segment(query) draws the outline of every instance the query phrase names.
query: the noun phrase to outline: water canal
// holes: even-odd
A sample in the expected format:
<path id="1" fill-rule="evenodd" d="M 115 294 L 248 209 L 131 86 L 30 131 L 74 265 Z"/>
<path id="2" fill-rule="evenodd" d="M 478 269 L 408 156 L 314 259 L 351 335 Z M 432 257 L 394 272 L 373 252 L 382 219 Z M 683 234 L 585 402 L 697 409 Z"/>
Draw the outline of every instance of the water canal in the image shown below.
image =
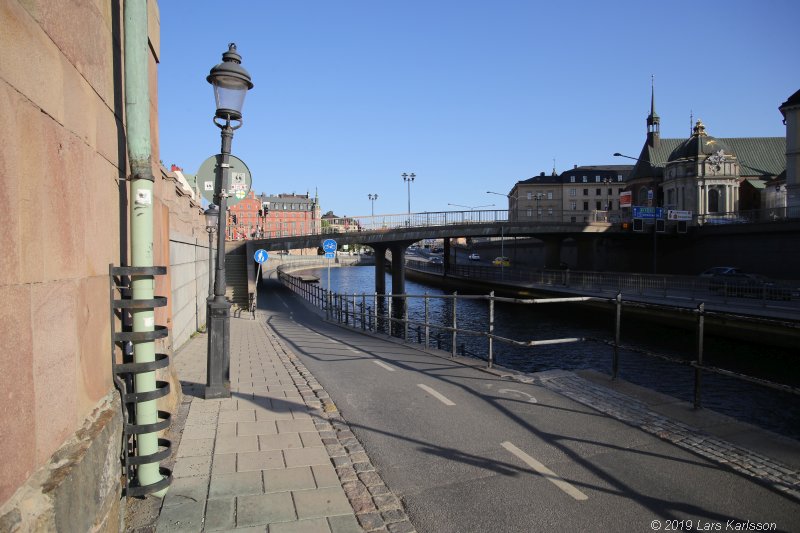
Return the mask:
<path id="1" fill-rule="evenodd" d="M 520 341 L 577 337 L 591 339 L 586 342 L 529 347 L 518 347 L 496 342 L 494 346 L 495 360 L 501 366 L 527 372 L 560 369 L 570 370 L 591 369 L 610 374 L 613 354 L 613 314 L 572 304 L 528 305 L 497 303 L 495 307 L 495 334 Z M 685 361 L 694 359 L 696 339 L 691 331 L 636 320 L 623 315 L 619 371 L 620 378 L 689 402 L 693 401 L 694 369 L 687 365 L 679 364 L 648 355 L 653 353 Z M 704 407 L 792 438 L 800 440 L 800 400 L 798 396 L 719 374 L 703 372 L 702 403 Z M 797 351 L 763 346 L 759 344 L 705 336 L 705 364 L 800 388 L 800 356 Z M 372 295 L 374 288 L 374 267 L 331 268 L 330 280 L 333 291 L 342 294 Z M 457 311 L 458 327 L 486 332 L 488 321 L 488 302 L 480 300 L 459 300 Z M 461 335 L 457 339 L 458 351 L 486 359 L 487 341 L 484 337 Z M 440 319 L 442 324 L 452 324 L 451 301 L 431 299 L 429 303 L 430 322 Z M 442 289 L 406 280 L 406 293 L 411 294 L 443 295 Z M 409 314 L 412 320 L 424 321 L 423 299 L 409 299 Z M 321 268 L 306 272 L 319 276 L 322 285 L 327 286 L 328 270 Z M 442 332 L 440 339 L 442 349 L 450 350 L 450 335 Z M 432 346 L 436 346 L 436 331 L 431 331 Z M 391 277 L 387 275 L 386 290 L 391 291 Z M 415 341 L 418 333 L 412 332 L 409 337 Z"/>

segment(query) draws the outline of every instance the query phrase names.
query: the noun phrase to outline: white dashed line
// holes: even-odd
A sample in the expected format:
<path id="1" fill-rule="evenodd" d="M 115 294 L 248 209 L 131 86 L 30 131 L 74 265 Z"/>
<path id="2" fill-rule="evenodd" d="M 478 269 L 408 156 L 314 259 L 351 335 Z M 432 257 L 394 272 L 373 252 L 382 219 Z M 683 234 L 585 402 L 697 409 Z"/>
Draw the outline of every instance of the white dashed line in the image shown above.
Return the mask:
<path id="1" fill-rule="evenodd" d="M 453 406 L 456 404 L 441 394 L 430 387 L 423 384 L 416 385 L 433 396 L 443 403 L 448 406 Z"/>
<path id="2" fill-rule="evenodd" d="M 507 441 L 500 444 L 507 450 L 517 457 L 539 474 L 546 478 L 567 494 L 575 499 L 580 501 L 589 499 L 586 495 L 569 483 L 565 481 L 556 474 L 541 463 L 518 448 L 510 442 Z"/>
<path id="3" fill-rule="evenodd" d="M 380 361 L 374 360 L 373 362 L 379 366 L 389 371 L 395 371 L 396 369 Z"/>

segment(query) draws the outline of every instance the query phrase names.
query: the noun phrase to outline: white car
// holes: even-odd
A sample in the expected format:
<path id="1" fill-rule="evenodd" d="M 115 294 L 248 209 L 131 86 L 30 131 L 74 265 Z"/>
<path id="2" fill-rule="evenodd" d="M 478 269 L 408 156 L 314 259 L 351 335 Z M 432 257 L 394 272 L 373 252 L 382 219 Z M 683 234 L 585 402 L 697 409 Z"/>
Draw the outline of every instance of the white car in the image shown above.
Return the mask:
<path id="1" fill-rule="evenodd" d="M 474 261 L 478 261 L 480 260 L 480 256 L 478 253 L 474 252 L 470 254 L 469 253 L 468 259 Z"/>

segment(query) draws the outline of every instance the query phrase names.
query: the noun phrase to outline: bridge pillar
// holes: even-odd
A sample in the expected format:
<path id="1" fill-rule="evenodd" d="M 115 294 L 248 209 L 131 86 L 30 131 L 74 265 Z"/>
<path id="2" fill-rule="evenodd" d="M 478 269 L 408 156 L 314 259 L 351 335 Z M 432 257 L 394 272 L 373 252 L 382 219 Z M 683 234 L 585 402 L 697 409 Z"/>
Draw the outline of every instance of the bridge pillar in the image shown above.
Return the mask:
<path id="1" fill-rule="evenodd" d="M 545 254 L 544 261 L 544 269 L 556 269 L 560 268 L 561 258 L 561 248 L 563 237 L 537 237 L 542 239 L 544 243 L 544 250 Z"/>
<path id="2" fill-rule="evenodd" d="M 378 294 L 386 294 L 385 272 L 386 270 L 386 259 L 385 255 L 386 251 L 386 247 L 373 245 L 375 261 L 375 292 Z"/>
<path id="3" fill-rule="evenodd" d="M 405 245 L 396 243 L 391 246 L 392 258 L 392 294 L 405 294 Z"/>
<path id="4" fill-rule="evenodd" d="M 446 276 L 450 273 L 450 265 L 451 243 L 451 239 L 445 237 L 443 240 L 443 275 Z"/>
<path id="5" fill-rule="evenodd" d="M 579 270 L 595 270 L 595 247 L 597 242 L 597 238 L 577 238 L 576 241 L 577 263 L 574 267 Z"/>

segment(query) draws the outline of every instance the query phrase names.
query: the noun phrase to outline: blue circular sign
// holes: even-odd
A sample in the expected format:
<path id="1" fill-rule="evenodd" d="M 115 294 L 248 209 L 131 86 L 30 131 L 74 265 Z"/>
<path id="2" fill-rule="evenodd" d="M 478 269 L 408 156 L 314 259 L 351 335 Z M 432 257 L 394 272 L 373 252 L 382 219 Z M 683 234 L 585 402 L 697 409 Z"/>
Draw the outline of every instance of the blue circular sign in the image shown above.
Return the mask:
<path id="1" fill-rule="evenodd" d="M 262 264 L 267 261 L 268 257 L 268 253 L 267 251 L 263 249 L 258 249 L 254 254 L 254 259 L 257 263 Z"/>
<path id="2" fill-rule="evenodd" d="M 328 252 L 335 252 L 337 249 L 337 243 L 335 240 L 331 239 L 326 239 L 323 243 L 322 245 L 323 251 Z"/>

